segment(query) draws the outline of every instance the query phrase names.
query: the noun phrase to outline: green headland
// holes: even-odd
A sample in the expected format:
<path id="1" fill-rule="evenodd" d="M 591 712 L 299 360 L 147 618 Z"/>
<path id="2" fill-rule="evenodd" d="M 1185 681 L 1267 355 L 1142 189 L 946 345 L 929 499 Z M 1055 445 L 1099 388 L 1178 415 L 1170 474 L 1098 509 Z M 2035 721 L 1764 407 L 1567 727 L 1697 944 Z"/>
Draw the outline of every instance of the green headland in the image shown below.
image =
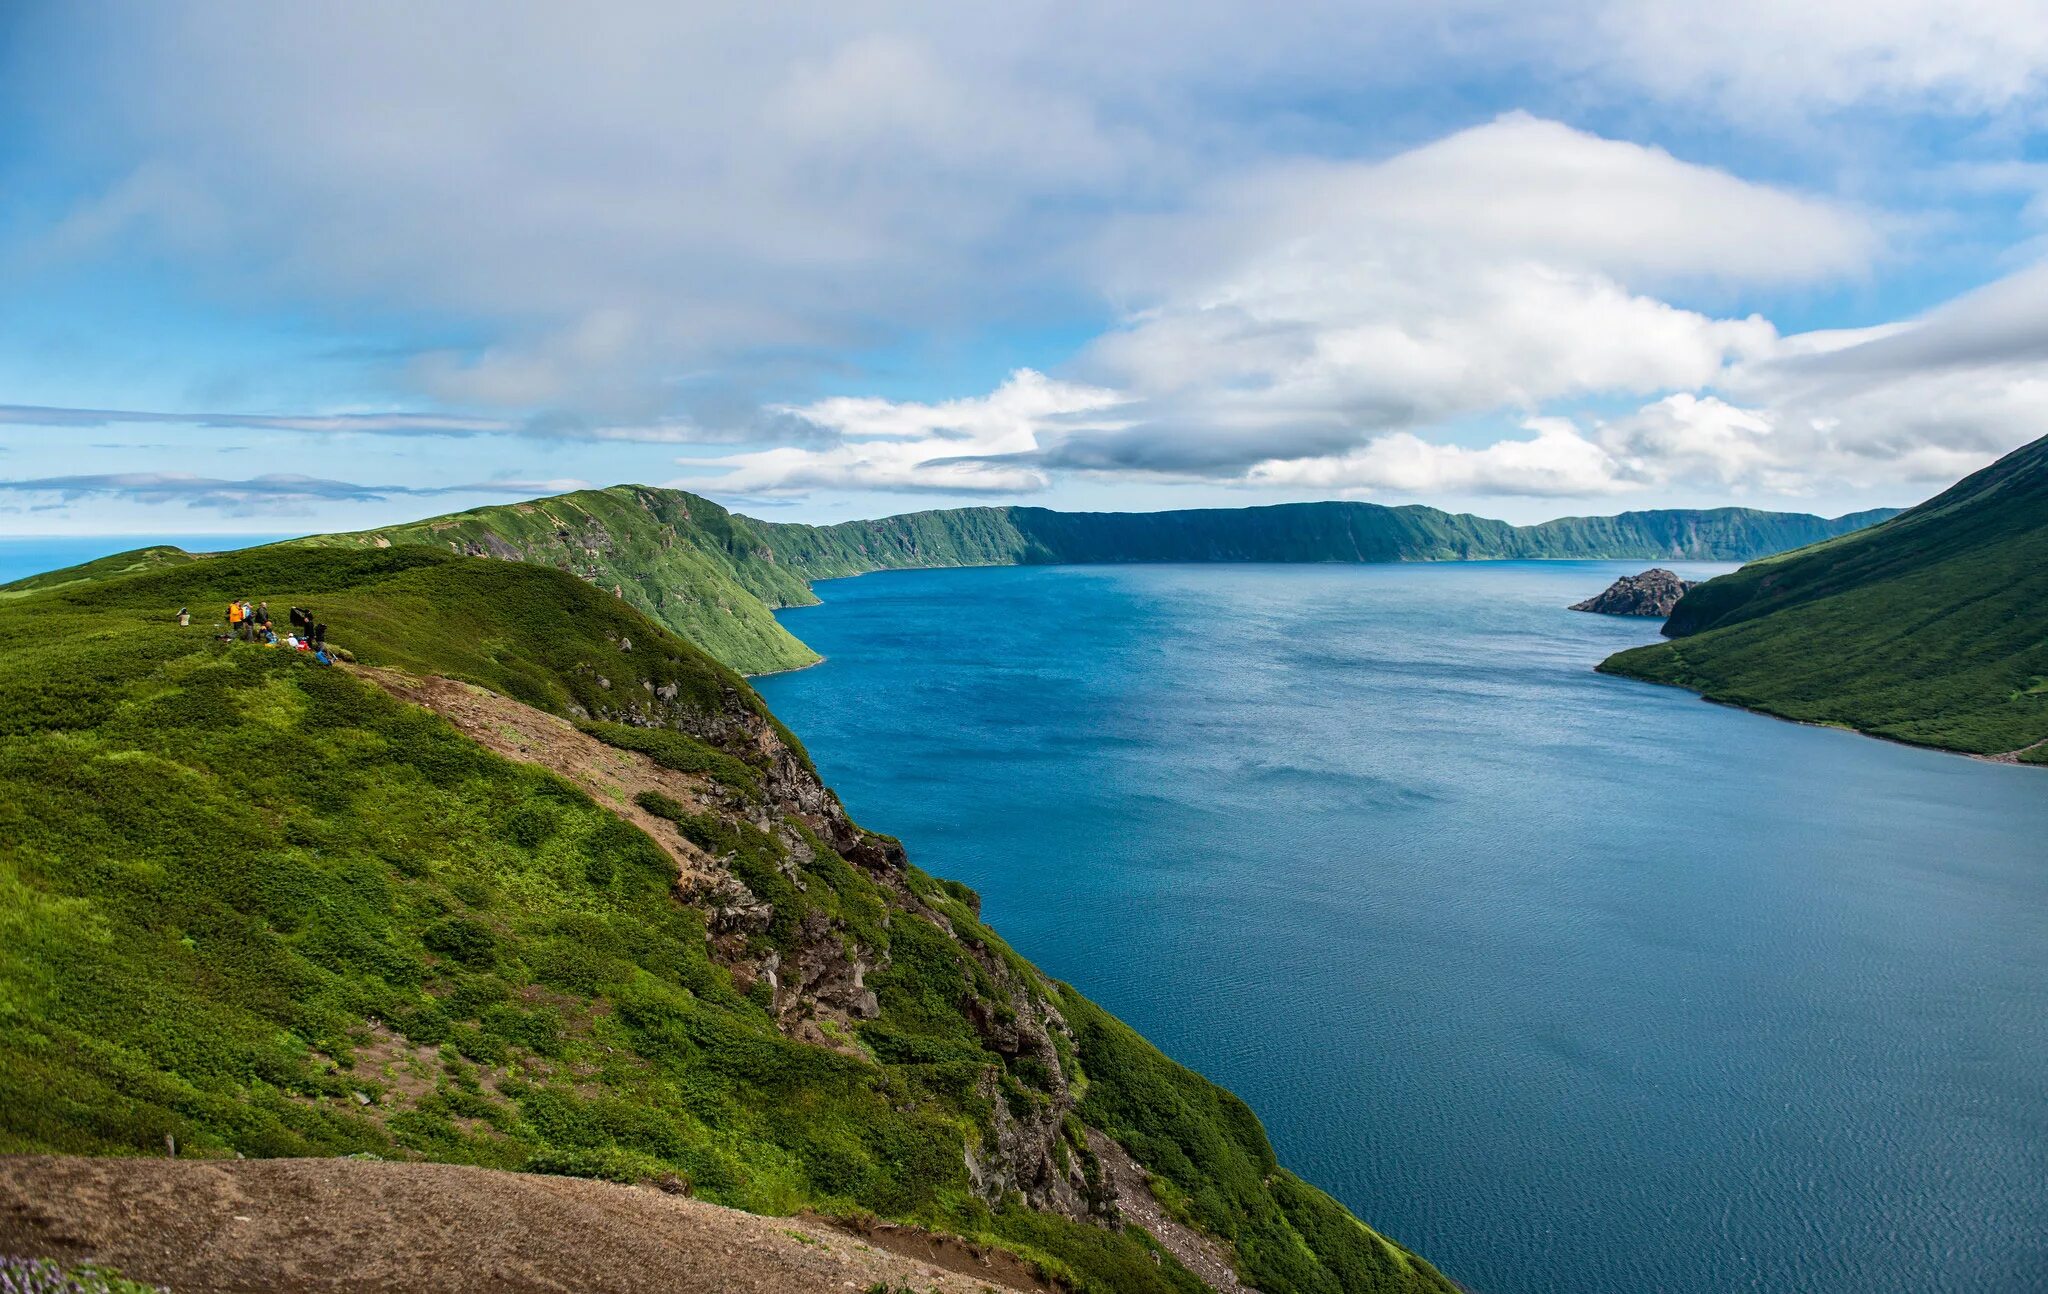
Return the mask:
<path id="1" fill-rule="evenodd" d="M 1755 562 L 1687 592 L 1664 628 L 1673 641 L 1618 653 L 1599 666 L 1603 671 L 1690 688 L 1711 699 L 1805 722 L 1847 727 L 1881 737 L 1960 752 L 2048 764 L 2048 457 L 2048 437 L 2025 446 L 1928 501 L 1868 529 Z"/>

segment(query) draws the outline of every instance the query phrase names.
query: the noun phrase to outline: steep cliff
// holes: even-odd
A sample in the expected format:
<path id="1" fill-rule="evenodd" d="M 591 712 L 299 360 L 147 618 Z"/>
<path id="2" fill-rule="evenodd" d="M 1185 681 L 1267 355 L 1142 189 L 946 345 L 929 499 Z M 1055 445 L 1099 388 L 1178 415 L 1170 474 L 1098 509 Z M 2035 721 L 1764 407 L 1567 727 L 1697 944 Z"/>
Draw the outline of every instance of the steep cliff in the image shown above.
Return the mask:
<path id="1" fill-rule="evenodd" d="M 918 871 L 896 842 L 852 823 L 800 747 L 741 678 L 578 573 L 402 546 L 267 549 L 180 563 L 121 563 L 0 602 L 0 1152 L 259 1157 L 360 1154 L 649 1182 L 760 1213 L 873 1214 L 1005 1249 L 1078 1291 L 1195 1291 L 1202 1283 L 1142 1221 L 1266 1291 L 1449 1291 L 1435 1270 L 1281 1168 L 1252 1112 L 1017 955 L 980 921 L 973 893 Z M 286 650 L 222 642 L 171 613 L 237 596 L 315 607 L 357 663 L 328 669 Z"/>

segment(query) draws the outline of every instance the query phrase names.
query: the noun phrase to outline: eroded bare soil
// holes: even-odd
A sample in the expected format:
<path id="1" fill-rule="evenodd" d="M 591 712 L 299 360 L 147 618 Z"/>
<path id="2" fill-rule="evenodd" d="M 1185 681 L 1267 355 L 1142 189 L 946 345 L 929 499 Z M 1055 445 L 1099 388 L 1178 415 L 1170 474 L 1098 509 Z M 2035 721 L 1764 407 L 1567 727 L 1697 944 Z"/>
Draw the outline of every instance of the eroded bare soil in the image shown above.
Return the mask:
<path id="1" fill-rule="evenodd" d="M 438 1291 L 465 1294 L 577 1291 L 592 1294 L 798 1294 L 907 1288 L 921 1294 L 1006 1294 L 1043 1289 L 1037 1282 L 1010 1283 L 1005 1269 L 974 1270 L 981 1261 L 969 1245 L 944 1243 L 924 1262 L 819 1220 L 762 1217 L 640 1187 L 449 1165 L 325 1159 L 231 1161 L 0 1156 L 0 1253 L 75 1261 L 90 1258 L 174 1291 Z"/>
<path id="2" fill-rule="evenodd" d="M 596 801 L 645 831 L 675 858 L 681 880 L 708 878 L 715 870 L 701 849 L 684 838 L 672 822 L 644 811 L 634 800 L 641 791 L 657 791 L 697 811 L 705 808 L 706 779 L 664 768 L 643 754 L 609 746 L 558 717 L 473 685 L 437 676 L 417 676 L 390 669 L 357 666 L 354 671 L 394 695 L 434 711 L 472 739 L 506 758 L 545 767 L 577 785 Z"/>

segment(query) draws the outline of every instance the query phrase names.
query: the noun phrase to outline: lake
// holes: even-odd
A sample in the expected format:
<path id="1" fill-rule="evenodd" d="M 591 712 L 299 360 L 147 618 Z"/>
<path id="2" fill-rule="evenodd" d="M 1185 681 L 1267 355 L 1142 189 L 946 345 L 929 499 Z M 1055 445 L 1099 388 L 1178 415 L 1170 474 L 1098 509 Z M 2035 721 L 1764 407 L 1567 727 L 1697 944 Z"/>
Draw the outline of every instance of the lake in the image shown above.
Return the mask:
<path id="1" fill-rule="evenodd" d="M 1655 624 L 1565 611 L 1641 561 L 1350 566 L 1144 566 L 894 572 L 819 584 L 825 605 L 782 614 L 827 663 L 756 682 L 864 824 L 903 837 L 917 864 L 980 889 L 988 919 L 1023 952 L 1254 1105 L 1286 1163 L 1482 1294 L 1791 1290 L 1870 1294 L 2048 1289 L 2048 775 L 1769 720 L 1591 670 L 1611 650 L 1656 639 Z M 1695 579 L 1728 567 L 1672 564 Z"/>

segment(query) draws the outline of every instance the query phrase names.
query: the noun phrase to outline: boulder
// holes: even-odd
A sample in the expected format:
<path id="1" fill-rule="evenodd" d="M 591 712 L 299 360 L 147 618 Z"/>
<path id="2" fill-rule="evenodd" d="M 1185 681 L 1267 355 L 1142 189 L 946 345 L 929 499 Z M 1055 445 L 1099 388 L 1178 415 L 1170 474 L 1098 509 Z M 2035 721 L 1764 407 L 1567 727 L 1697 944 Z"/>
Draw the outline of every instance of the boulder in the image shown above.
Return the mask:
<path id="1" fill-rule="evenodd" d="M 1654 568 L 1637 575 L 1622 577 L 1598 596 L 1571 606 L 1571 610 L 1612 615 L 1668 617 L 1684 594 L 1697 583 L 1682 580 L 1674 572 L 1661 568 Z"/>

